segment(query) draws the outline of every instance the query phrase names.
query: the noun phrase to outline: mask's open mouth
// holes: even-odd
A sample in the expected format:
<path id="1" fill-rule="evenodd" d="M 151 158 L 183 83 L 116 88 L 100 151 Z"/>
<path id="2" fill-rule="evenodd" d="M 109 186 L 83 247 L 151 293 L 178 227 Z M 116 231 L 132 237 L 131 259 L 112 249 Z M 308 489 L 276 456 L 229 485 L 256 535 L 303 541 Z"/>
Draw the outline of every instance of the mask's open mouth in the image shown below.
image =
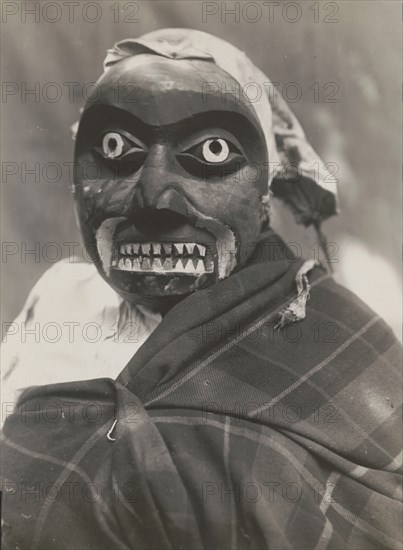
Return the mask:
<path id="1" fill-rule="evenodd" d="M 185 242 L 129 242 L 127 243 L 117 243 L 114 248 L 111 264 L 112 269 L 117 270 L 136 273 L 177 274 L 193 275 L 197 276 L 214 272 L 214 258 L 208 247 L 199 243 Z"/>
<path id="2" fill-rule="evenodd" d="M 220 272 L 220 253 L 214 233 L 191 224 L 185 220 L 180 219 L 180 225 L 176 223 L 166 227 L 161 227 L 163 221 L 153 220 L 154 230 L 135 226 L 131 220 L 116 217 L 106 219 L 100 226 L 95 235 L 99 259 L 103 272 L 117 292 L 123 295 L 126 300 L 136 300 L 136 296 L 164 297 L 185 295 L 215 283 Z"/>

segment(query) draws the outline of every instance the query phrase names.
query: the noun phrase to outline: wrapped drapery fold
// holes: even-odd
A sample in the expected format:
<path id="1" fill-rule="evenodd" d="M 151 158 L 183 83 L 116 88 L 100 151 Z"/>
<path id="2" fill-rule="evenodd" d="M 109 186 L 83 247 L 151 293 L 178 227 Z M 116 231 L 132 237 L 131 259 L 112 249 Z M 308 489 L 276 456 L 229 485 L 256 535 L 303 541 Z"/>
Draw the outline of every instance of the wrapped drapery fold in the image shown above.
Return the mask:
<path id="1" fill-rule="evenodd" d="M 302 265 L 273 233 L 262 239 L 255 259 L 244 269 L 208 289 L 193 294 L 172 309 L 115 381 L 104 379 L 31 388 L 22 397 L 18 408 L 5 424 L 4 495 L 4 547 L 40 549 L 109 548 L 182 549 L 345 548 L 400 548 L 401 494 L 400 382 L 399 373 L 400 347 L 386 324 L 349 292 L 340 287 L 318 266 L 309 273 L 310 297 L 306 319 L 284 331 L 274 330 L 281 311 L 296 295 L 295 278 Z"/>

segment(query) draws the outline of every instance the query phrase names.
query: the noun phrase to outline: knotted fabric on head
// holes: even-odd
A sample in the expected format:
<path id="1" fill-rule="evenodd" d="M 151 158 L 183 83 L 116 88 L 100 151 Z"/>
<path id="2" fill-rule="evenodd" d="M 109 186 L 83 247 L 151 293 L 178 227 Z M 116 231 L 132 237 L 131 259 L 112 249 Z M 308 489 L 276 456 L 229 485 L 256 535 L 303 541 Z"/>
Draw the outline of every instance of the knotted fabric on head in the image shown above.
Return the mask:
<path id="1" fill-rule="evenodd" d="M 265 136 L 269 159 L 269 168 L 268 195 L 263 200 L 267 202 L 270 190 L 276 196 L 282 199 L 293 211 L 297 222 L 318 227 L 321 221 L 337 213 L 337 196 L 336 183 L 308 142 L 302 128 L 284 100 L 263 72 L 255 66 L 243 52 L 222 39 L 201 31 L 180 28 L 178 29 L 161 29 L 147 34 L 138 39 L 128 39 L 118 42 L 108 52 L 104 62 L 104 72 L 108 71 L 111 66 L 128 57 L 148 53 L 172 59 L 196 59 L 214 63 L 229 74 L 239 83 L 241 90 L 246 90 L 251 84 L 262 91 L 257 101 L 249 100 L 255 110 Z M 248 99 L 243 92 L 242 97 Z"/>

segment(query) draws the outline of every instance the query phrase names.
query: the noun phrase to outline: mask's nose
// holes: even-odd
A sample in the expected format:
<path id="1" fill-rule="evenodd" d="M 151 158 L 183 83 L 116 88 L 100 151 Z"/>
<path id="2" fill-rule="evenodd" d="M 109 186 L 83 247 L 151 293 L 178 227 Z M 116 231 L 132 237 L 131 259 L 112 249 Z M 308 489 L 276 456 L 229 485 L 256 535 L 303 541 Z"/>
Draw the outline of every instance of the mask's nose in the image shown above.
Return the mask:
<path id="1" fill-rule="evenodd" d="M 179 175 L 175 173 L 175 158 L 166 145 L 155 144 L 151 147 L 149 151 L 139 179 L 137 183 L 132 205 L 134 222 L 137 229 L 143 233 L 148 234 L 158 232 L 169 232 L 185 224 L 189 215 L 187 201 L 184 194 Z"/>

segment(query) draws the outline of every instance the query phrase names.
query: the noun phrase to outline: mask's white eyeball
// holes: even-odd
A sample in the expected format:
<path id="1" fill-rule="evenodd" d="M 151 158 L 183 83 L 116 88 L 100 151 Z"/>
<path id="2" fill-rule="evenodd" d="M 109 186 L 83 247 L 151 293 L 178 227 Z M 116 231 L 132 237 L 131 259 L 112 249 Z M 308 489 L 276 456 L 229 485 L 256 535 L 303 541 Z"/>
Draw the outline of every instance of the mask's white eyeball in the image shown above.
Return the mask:
<path id="1" fill-rule="evenodd" d="M 204 142 L 202 151 L 204 159 L 209 162 L 213 162 L 217 163 L 219 162 L 223 162 L 228 159 L 229 153 L 229 147 L 227 143 L 224 139 L 216 138 L 214 139 L 209 139 Z"/>
<path id="2" fill-rule="evenodd" d="M 118 157 L 122 154 L 124 143 L 121 135 L 115 132 L 108 132 L 103 138 L 102 145 L 103 149 L 103 153 L 106 158 L 111 159 Z"/>

